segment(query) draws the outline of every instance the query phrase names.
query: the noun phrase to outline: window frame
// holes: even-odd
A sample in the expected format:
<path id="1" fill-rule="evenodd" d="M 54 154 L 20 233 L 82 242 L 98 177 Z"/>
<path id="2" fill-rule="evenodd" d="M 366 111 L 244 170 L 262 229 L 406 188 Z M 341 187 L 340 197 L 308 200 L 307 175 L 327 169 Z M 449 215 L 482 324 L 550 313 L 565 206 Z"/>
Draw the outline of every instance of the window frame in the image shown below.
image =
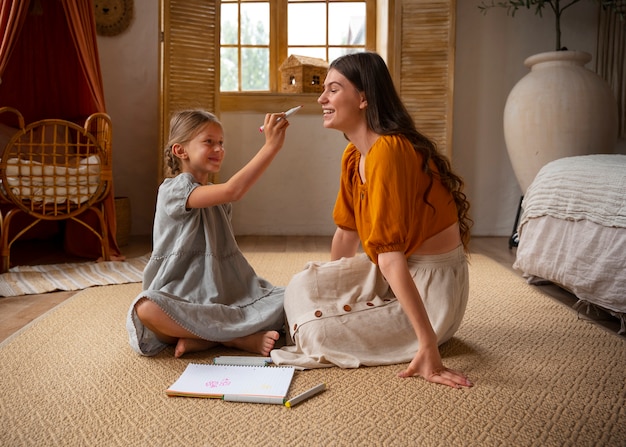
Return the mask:
<path id="1" fill-rule="evenodd" d="M 221 110 L 225 112 L 238 111 L 267 112 L 268 99 L 273 104 L 283 106 L 285 110 L 304 101 L 309 101 L 319 95 L 315 93 L 288 93 L 280 91 L 280 78 L 279 67 L 288 58 L 287 14 L 289 0 L 268 0 L 270 4 L 270 35 L 269 50 L 270 54 L 269 67 L 270 72 L 269 85 L 270 91 L 237 91 L 221 92 L 218 87 Z M 366 35 L 365 50 L 375 51 L 376 45 L 376 32 L 377 28 L 376 17 L 376 0 L 360 0 L 366 3 Z M 311 2 L 321 2 L 330 0 L 311 0 Z"/>

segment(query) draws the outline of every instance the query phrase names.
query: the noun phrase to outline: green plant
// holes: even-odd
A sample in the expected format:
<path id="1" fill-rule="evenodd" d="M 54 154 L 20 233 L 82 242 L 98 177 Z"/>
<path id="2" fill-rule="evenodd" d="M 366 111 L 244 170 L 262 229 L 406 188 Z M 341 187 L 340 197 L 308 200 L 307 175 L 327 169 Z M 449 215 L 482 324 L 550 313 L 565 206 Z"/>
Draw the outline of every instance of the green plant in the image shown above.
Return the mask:
<path id="1" fill-rule="evenodd" d="M 514 17 L 519 8 L 534 9 L 536 15 L 543 17 L 542 13 L 544 8 L 547 7 L 553 12 L 555 17 L 556 39 L 556 51 L 568 49 L 561 46 L 561 18 L 564 11 L 580 1 L 581 0 L 513 0 L 501 1 L 491 0 L 490 4 L 483 0 L 478 7 L 484 15 L 490 9 L 496 7 L 507 8 L 507 14 Z M 593 0 L 600 4 L 603 9 L 616 11 L 622 20 L 626 11 L 626 0 Z"/>

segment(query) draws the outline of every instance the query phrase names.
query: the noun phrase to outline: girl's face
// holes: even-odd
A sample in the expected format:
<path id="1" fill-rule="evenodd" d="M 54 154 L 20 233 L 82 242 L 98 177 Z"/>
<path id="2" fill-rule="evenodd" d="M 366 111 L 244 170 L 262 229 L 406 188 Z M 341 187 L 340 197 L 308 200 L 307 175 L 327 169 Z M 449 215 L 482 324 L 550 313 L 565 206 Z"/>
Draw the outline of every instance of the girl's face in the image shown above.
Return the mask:
<path id="1" fill-rule="evenodd" d="M 184 145 L 175 145 L 175 153 L 181 159 L 182 165 L 182 172 L 187 172 L 192 174 L 196 180 L 203 184 L 207 182 L 210 175 L 219 172 L 225 154 L 224 149 L 224 139 L 222 127 L 218 124 L 211 122 L 206 124 L 194 138 Z"/>
<path id="2" fill-rule="evenodd" d="M 365 113 L 367 102 L 363 93 L 358 91 L 356 87 L 344 76 L 337 70 L 331 69 L 327 74 L 324 84 L 324 90 L 318 99 L 318 103 L 322 105 L 323 115 L 323 124 L 325 128 L 330 128 L 338 130 L 348 135 L 366 122 Z"/>

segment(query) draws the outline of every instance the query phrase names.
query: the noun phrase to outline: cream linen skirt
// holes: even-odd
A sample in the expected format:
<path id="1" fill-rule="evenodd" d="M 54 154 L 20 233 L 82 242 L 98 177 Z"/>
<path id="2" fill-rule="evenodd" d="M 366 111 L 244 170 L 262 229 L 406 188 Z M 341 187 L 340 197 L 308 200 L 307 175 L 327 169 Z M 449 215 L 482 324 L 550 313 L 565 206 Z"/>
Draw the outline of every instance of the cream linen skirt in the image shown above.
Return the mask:
<path id="1" fill-rule="evenodd" d="M 378 267 L 369 260 L 365 254 L 330 262 L 309 262 L 303 271 L 295 275 L 286 288 L 284 302 L 288 345 L 272 351 L 271 358 L 275 364 L 314 368 L 334 366 L 352 368 L 410 362 L 417 351 L 418 343 L 414 330 Z M 449 340 L 459 328 L 465 312 L 469 291 L 469 280 L 466 254 L 461 246 L 446 254 L 411 256 L 408 261 L 410 271 L 424 303 L 439 344 Z"/>

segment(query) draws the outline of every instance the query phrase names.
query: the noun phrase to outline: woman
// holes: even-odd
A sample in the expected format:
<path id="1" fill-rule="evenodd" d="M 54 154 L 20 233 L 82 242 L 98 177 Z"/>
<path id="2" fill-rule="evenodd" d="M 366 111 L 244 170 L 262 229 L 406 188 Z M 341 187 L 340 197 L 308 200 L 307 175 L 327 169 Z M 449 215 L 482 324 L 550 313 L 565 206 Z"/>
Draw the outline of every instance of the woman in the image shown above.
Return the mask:
<path id="1" fill-rule="evenodd" d="M 375 53 L 366 52 L 342 56 L 331 63 L 319 101 L 322 106 L 324 127 L 343 132 L 349 143 L 343 154 L 340 187 L 333 214 L 337 229 L 333 238 L 330 263 L 310 263 L 305 270 L 294 277 L 285 291 L 285 310 L 293 345 L 271 353 L 274 362 L 308 367 L 378 365 L 410 362 L 400 377 L 421 376 L 429 381 L 459 388 L 473 385 L 463 373 L 449 369 L 443 365 L 438 346 L 452 337 L 462 322 L 468 296 L 468 274 L 466 254 L 471 220 L 468 216 L 469 203 L 462 191 L 463 182 L 451 169 L 450 164 L 430 140 L 416 130 L 413 121 L 395 90 L 391 76 L 382 58 Z M 356 254 L 360 243 L 365 254 Z"/>

